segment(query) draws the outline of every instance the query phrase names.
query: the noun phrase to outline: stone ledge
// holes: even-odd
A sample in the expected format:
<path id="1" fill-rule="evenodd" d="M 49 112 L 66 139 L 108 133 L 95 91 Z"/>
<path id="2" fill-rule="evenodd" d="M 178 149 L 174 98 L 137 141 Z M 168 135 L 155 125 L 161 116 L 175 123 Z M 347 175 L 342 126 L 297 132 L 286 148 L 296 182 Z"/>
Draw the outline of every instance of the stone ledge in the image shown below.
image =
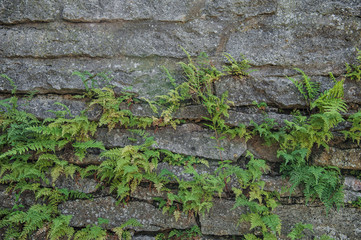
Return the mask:
<path id="1" fill-rule="evenodd" d="M 246 143 L 242 140 L 238 138 L 232 139 L 234 140 L 226 139 L 220 140 L 220 146 L 224 148 L 220 156 L 216 139 L 211 139 L 214 135 L 213 131 L 206 129 L 194 124 L 185 124 L 177 127 L 176 130 L 170 127 L 166 127 L 155 130 L 145 130 L 149 137 L 154 137 L 154 139 L 157 143 L 154 147 L 156 148 L 169 150 L 173 152 L 183 154 L 213 159 L 227 159 L 235 161 L 242 155 L 244 154 L 247 148 Z M 109 148 L 116 147 L 123 147 L 127 145 L 139 144 L 144 141 L 139 137 L 135 136 L 128 131 L 123 129 L 116 129 L 112 130 L 112 134 L 108 134 L 108 129 L 99 129 L 96 134 L 96 139 L 103 142 L 105 146 Z M 138 142 L 132 142 L 127 138 L 136 138 Z"/>
<path id="2" fill-rule="evenodd" d="M 143 226 L 135 228 L 138 231 L 159 231 L 171 228 L 182 229 L 189 228 L 196 224 L 194 217 L 190 215 L 181 214 L 180 218 L 176 223 L 174 216 L 170 216 L 161 213 L 163 212 L 147 202 L 130 202 L 123 206 L 116 204 L 116 200 L 111 197 L 105 197 L 103 198 L 97 198 L 93 200 L 81 200 L 69 201 L 60 205 L 59 206 L 60 212 L 65 215 L 74 215 L 69 226 L 76 227 L 84 227 L 89 224 L 96 224 L 98 218 L 104 218 L 109 220 L 109 224 L 105 228 L 110 229 L 119 226 L 131 218 L 137 219 Z"/>
<path id="3" fill-rule="evenodd" d="M 192 56 L 196 56 L 203 51 L 210 54 L 216 51 L 222 30 L 225 23 L 212 20 L 192 20 L 191 22 L 185 23 L 175 23 L 171 24 L 159 22 L 140 22 L 124 23 L 120 24 L 116 23 L 90 24 L 72 24 L 61 22 L 50 23 L 45 25 L 35 26 L 31 28 L 21 25 L 10 27 L 6 27 L 0 26 L 0 57 L 30 57 L 41 58 L 78 57 L 105 58 L 128 56 L 139 57 L 149 57 L 156 56 L 174 58 L 184 58 L 186 55 L 179 46 L 183 46 Z"/>
<path id="4" fill-rule="evenodd" d="M 31 22 L 50 22 L 55 20 L 60 13 L 60 5 L 59 1 L 53 0 L 2 0 L 0 4 L 0 24 L 13 24 Z"/>

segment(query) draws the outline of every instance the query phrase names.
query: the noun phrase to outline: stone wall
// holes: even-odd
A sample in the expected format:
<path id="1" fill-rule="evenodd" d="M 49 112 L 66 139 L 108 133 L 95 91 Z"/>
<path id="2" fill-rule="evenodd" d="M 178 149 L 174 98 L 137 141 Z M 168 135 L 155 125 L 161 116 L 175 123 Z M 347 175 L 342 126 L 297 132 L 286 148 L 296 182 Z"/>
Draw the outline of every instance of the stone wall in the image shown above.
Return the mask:
<path id="1" fill-rule="evenodd" d="M 250 61 L 254 70 L 245 80 L 225 76 L 215 83 L 215 91 L 219 96 L 225 91 L 229 91 L 229 99 L 235 103 L 230 112 L 230 117 L 226 120 L 229 125 L 237 126 L 240 122 L 249 126 L 250 120 L 260 123 L 266 117 L 253 105 L 254 101 L 267 103 L 266 113 L 280 123 L 290 117 L 289 113 L 295 108 L 305 108 L 305 102 L 293 84 L 286 76 L 299 75 L 293 68 L 300 68 L 314 80 L 320 83 L 323 90 L 333 85 L 328 76 L 330 71 L 339 79 L 345 72 L 345 63 L 355 63 L 356 47 L 361 47 L 361 2 L 357 0 L 303 0 L 299 1 L 281 0 L 141 0 L 0 0 L 0 73 L 6 74 L 15 81 L 19 95 L 36 90 L 36 95 L 23 108 L 42 119 L 53 115 L 46 110 L 55 109 L 54 102 L 60 102 L 68 106 L 75 115 L 85 108 L 85 100 L 76 100 L 72 96 L 85 90 L 79 77 L 72 75 L 73 71 L 108 72 L 118 93 L 130 86 L 138 98 L 153 99 L 157 96 L 168 92 L 172 87 L 161 67 L 166 66 L 179 82 L 183 80 L 178 62 L 187 60 L 181 46 L 185 48 L 193 58 L 206 51 L 214 65 L 219 66 L 227 61 L 222 54 L 227 52 L 238 59 L 241 52 Z M 60 207 L 61 213 L 74 215 L 71 224 L 75 227 L 83 227 L 101 217 L 110 219 L 109 228 L 122 224 L 130 217 L 138 219 L 144 227 L 134 229 L 134 239 L 153 239 L 157 233 L 177 229 L 186 229 L 198 224 L 205 239 L 224 239 L 233 236 L 237 239 L 248 231 L 248 225 L 236 225 L 241 212 L 231 211 L 234 199 L 227 197 L 213 200 L 215 205 L 206 215 L 196 216 L 182 215 L 177 222 L 170 216 L 164 215 L 155 205 L 152 197 L 160 195 L 156 191 L 140 188 L 132 194 L 132 200 L 125 206 L 115 204 L 116 198 L 104 190 L 97 189 L 94 179 L 74 181 L 65 178 L 55 184 L 59 186 L 94 194 L 94 200 L 77 200 L 64 203 Z M 314 236 L 327 234 L 337 239 L 359 239 L 361 235 L 361 210 L 350 207 L 347 203 L 361 197 L 361 182 L 348 174 L 350 170 L 361 170 L 361 147 L 355 143 L 345 142 L 341 139 L 332 143 L 329 152 L 319 150 L 312 158 L 316 164 L 338 166 L 344 173 L 346 207 L 339 210 L 332 210 L 326 215 L 325 208 L 317 202 L 305 206 L 302 194 L 297 192 L 290 197 L 282 196 L 281 201 L 283 205 L 275 209 L 283 221 L 282 235 L 286 236 L 293 224 L 301 222 L 314 224 Z M 158 143 L 158 147 L 178 153 L 206 158 L 211 162 L 211 168 L 200 169 L 204 172 L 213 172 L 212 163 L 220 160 L 218 150 L 214 148 L 216 142 L 210 138 L 213 133 L 197 122 L 208 113 L 201 106 L 190 105 L 180 108 L 175 117 L 186 121 L 175 130 L 170 127 L 161 128 L 157 131 L 150 129 L 146 130 Z M 280 161 L 272 148 L 266 149 L 259 138 L 248 141 L 223 139 L 221 145 L 225 149 L 223 157 L 243 165 L 246 150 L 268 161 L 273 168 L 270 174 L 264 177 L 267 189 L 276 190 L 288 183 L 276 172 Z M 109 148 L 130 145 L 128 130 L 116 129 L 109 133 L 107 129 L 100 129 L 95 136 Z M 345 99 L 353 112 L 360 110 L 361 98 L 361 83 L 347 79 L 345 83 Z M 137 116 L 153 116 L 148 104 L 138 103 L 130 109 Z M 15 201 L 13 196 L 5 193 L 5 186 L 0 185 L 0 204 L 7 208 Z M 6 79 L 0 77 L 0 93 L 2 98 L 8 96 L 12 87 Z M 100 158 L 96 155 L 90 155 L 79 165 L 92 163 L 99 164 Z M 181 175 L 181 168 L 162 163 L 157 167 L 167 169 Z M 91 120 L 99 119 L 99 110 L 95 109 L 88 114 Z M 21 198 L 25 205 L 31 205 L 32 197 L 27 195 Z"/>

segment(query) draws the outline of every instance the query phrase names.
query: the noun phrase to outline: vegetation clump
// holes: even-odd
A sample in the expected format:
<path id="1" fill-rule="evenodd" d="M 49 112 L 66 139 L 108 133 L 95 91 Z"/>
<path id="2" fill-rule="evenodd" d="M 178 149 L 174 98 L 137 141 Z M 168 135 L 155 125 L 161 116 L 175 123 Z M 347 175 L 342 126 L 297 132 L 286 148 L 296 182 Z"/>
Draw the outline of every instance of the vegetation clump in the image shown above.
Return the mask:
<path id="1" fill-rule="evenodd" d="M 7 192 L 15 194 L 18 198 L 23 192 L 33 192 L 37 202 L 28 208 L 21 205 L 18 200 L 12 209 L 0 209 L 0 229 L 5 229 L 5 239 L 25 239 L 45 233 L 48 239 L 106 239 L 112 234 L 121 239 L 131 239 L 131 233 L 126 229 L 141 226 L 134 218 L 111 231 L 104 229 L 109 221 L 103 219 L 82 229 L 75 229 L 69 226 L 72 216 L 60 214 L 58 207 L 63 202 L 75 199 L 92 199 L 91 195 L 67 189 L 61 189 L 55 186 L 60 176 L 76 179 L 92 176 L 98 181 L 100 187 L 108 186 L 110 193 L 115 193 L 119 203 L 127 204 L 131 195 L 141 183 L 147 183 L 159 192 L 166 192 L 166 197 L 154 199 L 164 212 L 173 215 L 177 221 L 183 213 L 197 216 L 207 213 L 212 208 L 214 196 L 221 197 L 225 194 L 235 197 L 234 209 L 241 208 L 247 211 L 240 216 L 239 222 L 249 222 L 251 233 L 244 235 L 244 239 L 277 239 L 281 234 L 281 219 L 273 212 L 278 204 L 279 193 L 265 191 L 265 182 L 261 180 L 261 175 L 270 170 L 265 160 L 257 159 L 248 151 L 246 158 L 248 162 L 245 168 L 236 165 L 223 157 L 220 141 L 226 138 L 242 138 L 246 141 L 256 135 L 261 136 L 267 144 L 279 144 L 278 157 L 283 159 L 280 170 L 284 177 L 288 179 L 292 185 L 289 189 L 290 194 L 298 187 L 302 189 L 307 201 L 318 199 L 324 204 L 327 210 L 333 207 L 340 208 L 343 204 L 343 195 L 340 170 L 335 167 L 323 167 L 311 165 L 310 156 L 313 148 L 326 148 L 333 137 L 333 128 L 345 121 L 343 114 L 347 112 L 343 89 L 344 79 L 337 80 L 330 74 L 334 86 L 321 93 L 318 84 L 314 82 L 300 69 L 295 69 L 303 75 L 301 80 L 290 78 L 307 103 L 308 114 L 296 113 L 292 121 L 285 121 L 285 126 L 275 130 L 275 123 L 271 118 L 260 124 L 251 122 L 253 129 L 247 129 L 243 124 L 236 127 L 229 126 L 225 121 L 233 104 L 228 98 L 228 93 L 215 94 L 214 83 L 226 74 L 241 78 L 248 77 L 250 65 L 248 60 L 236 61 L 230 54 L 224 54 L 230 63 L 219 70 L 211 64 L 204 52 L 195 60 L 187 52 L 189 63 L 180 62 L 186 80 L 178 85 L 167 69 L 165 69 L 173 88 L 169 93 L 158 97 L 157 101 L 147 101 L 155 113 L 161 111 L 158 116 L 148 117 L 135 117 L 130 110 L 125 110 L 120 106 L 129 105 L 141 100 L 127 91 L 118 97 L 111 86 L 100 87 L 96 77 L 103 77 L 106 84 L 109 79 L 103 74 L 92 75 L 88 72 L 76 72 L 85 85 L 86 92 L 80 97 L 89 99 L 88 107 L 100 106 L 103 111 L 98 121 L 90 121 L 87 116 L 87 108 L 78 116 L 73 115 L 68 107 L 57 102 L 65 110 L 53 111 L 55 118 L 48 118 L 42 121 L 27 112 L 18 110 L 15 84 L 11 79 L 3 75 L 14 87 L 13 96 L 0 102 L 1 111 L 0 160 L 0 184 L 7 185 Z M 155 149 L 156 141 L 145 133 L 144 129 L 151 127 L 156 128 L 169 125 L 175 128 L 182 122 L 172 116 L 185 102 L 192 102 L 202 105 L 209 115 L 203 117 L 201 124 L 214 132 L 220 161 L 217 170 L 213 173 L 200 173 L 195 166 L 208 165 L 206 160 L 174 153 L 167 150 Z M 106 149 L 102 143 L 93 139 L 98 127 L 107 126 L 110 131 L 117 127 L 126 128 L 141 136 L 143 142 L 119 148 Z M 96 150 L 101 152 L 102 163 L 98 165 L 79 166 L 62 158 L 60 152 L 69 152 L 81 162 L 90 150 Z M 159 234 L 156 239 L 199 239 L 201 232 L 197 226 L 187 231 L 174 230 L 168 233 Z M 361 137 L 361 112 L 351 115 L 348 120 L 353 126 L 348 130 L 342 131 L 345 137 L 351 139 L 359 144 Z M 158 163 L 164 161 L 184 167 L 183 173 L 190 175 L 193 179 L 187 181 L 166 170 L 156 173 Z M 302 238 L 304 229 L 312 230 L 310 225 L 298 224 L 288 236 L 292 239 Z M 357 66 L 347 66 L 346 77 L 359 80 Z M 256 104 L 258 108 L 265 108 L 265 103 Z M 175 192 L 170 189 L 171 183 L 176 186 Z M 233 187 L 228 189 L 231 182 Z"/>

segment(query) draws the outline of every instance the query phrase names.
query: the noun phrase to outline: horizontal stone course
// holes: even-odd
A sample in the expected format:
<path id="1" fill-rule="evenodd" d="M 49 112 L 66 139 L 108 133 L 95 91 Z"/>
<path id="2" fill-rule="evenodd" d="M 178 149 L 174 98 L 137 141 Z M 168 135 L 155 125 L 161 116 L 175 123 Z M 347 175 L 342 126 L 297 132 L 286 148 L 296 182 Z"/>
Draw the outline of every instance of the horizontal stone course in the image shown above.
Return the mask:
<path id="1" fill-rule="evenodd" d="M 327 215 L 324 207 L 297 205 L 283 205 L 277 207 L 274 212 L 275 214 L 279 215 L 282 222 L 282 234 L 281 239 L 285 238 L 295 224 L 299 222 L 313 224 L 314 229 L 314 233 L 305 231 L 307 237 L 314 236 L 320 237 L 321 235 L 326 234 L 337 239 L 357 239 L 361 230 L 360 217 L 361 209 L 351 208 L 343 208 L 338 211 L 331 209 Z M 249 232 L 249 225 L 244 223 L 236 226 L 241 214 L 245 213 L 245 209 L 239 208 L 233 210 L 229 210 L 233 207 L 234 202 L 227 200 L 215 200 L 215 204 L 211 211 L 200 218 L 202 229 L 202 233 L 212 235 L 242 235 Z"/>
<path id="2" fill-rule="evenodd" d="M 330 146 L 329 151 L 323 151 L 320 155 L 316 156 L 314 160 L 316 165 L 327 166 L 335 166 L 344 169 L 361 170 L 361 148 L 342 149 L 331 147 Z"/>
<path id="3" fill-rule="evenodd" d="M 12 24 L 28 22 L 49 22 L 53 21 L 57 18 L 60 13 L 60 7 L 61 1 L 53 0 L 2 0 L 0 3 L 0 23 L 7 24 Z"/>
<path id="4" fill-rule="evenodd" d="M 175 218 L 166 214 L 162 214 L 161 210 L 146 202 L 130 202 L 124 206 L 117 204 L 115 199 L 111 197 L 105 197 L 101 198 L 97 198 L 92 200 L 79 200 L 69 201 L 60 205 L 59 208 L 61 213 L 65 215 L 73 215 L 70 224 L 73 227 L 84 227 L 90 224 L 96 224 L 99 217 L 100 218 L 104 218 L 109 220 L 109 224 L 105 226 L 108 229 L 118 227 L 133 217 L 143 225 L 142 227 L 137 227 L 136 230 L 141 231 L 157 231 L 172 228 L 182 229 L 189 228 L 196 224 L 194 217 L 191 215 L 187 216 L 186 214 L 182 213 L 179 220 L 175 222 Z"/>
<path id="5" fill-rule="evenodd" d="M 214 136 L 213 132 L 194 124 L 185 124 L 181 126 L 178 126 L 176 130 L 170 127 L 166 127 L 158 130 L 145 130 L 149 137 L 154 137 L 154 140 L 158 143 L 154 146 L 155 148 L 166 149 L 178 153 L 195 156 L 213 159 L 229 159 L 235 161 L 246 152 L 246 143 L 242 140 L 236 138 L 232 140 L 226 139 L 220 140 L 220 146 L 224 148 L 224 151 L 220 152 L 217 148 L 217 140 L 210 138 Z M 113 129 L 112 134 L 108 134 L 108 129 L 99 129 L 97 133 L 97 140 L 102 141 L 106 147 L 123 147 L 130 144 L 140 144 L 143 140 L 126 130 L 120 129 Z M 139 141 L 136 143 L 132 142 L 127 138 L 135 138 Z"/>
<path id="6" fill-rule="evenodd" d="M 66 0 L 62 16 L 64 20 L 75 22 L 91 22 L 125 20 L 130 21 L 149 20 L 166 21 L 175 22 L 179 21 L 183 22 L 190 18 L 189 14 L 194 13 L 194 9 L 199 1 L 194 0 L 180 1 L 172 1 L 160 0 L 156 1 L 152 0 L 150 1 L 146 0 L 133 2 L 133 1 L 122 0 L 118 1 L 114 0 L 106 1 L 86 1 L 88 0 L 72 1 Z"/>
<path id="7" fill-rule="evenodd" d="M 141 57 L 158 56 L 178 58 L 184 58 L 186 55 L 179 46 L 184 47 L 191 55 L 195 56 L 202 51 L 212 54 L 216 50 L 224 24 L 213 20 L 195 20 L 184 24 L 174 23 L 176 24 L 146 22 L 134 23 L 113 24 L 109 23 L 95 24 L 79 24 L 53 23 L 46 25 L 35 25 L 30 28 L 22 25 L 11 27 L 0 27 L 0 40 L 3 44 L 0 47 L 0 57 L 35 57 L 39 58 L 70 57 L 94 57 L 105 58 L 127 56 L 136 56 Z"/>

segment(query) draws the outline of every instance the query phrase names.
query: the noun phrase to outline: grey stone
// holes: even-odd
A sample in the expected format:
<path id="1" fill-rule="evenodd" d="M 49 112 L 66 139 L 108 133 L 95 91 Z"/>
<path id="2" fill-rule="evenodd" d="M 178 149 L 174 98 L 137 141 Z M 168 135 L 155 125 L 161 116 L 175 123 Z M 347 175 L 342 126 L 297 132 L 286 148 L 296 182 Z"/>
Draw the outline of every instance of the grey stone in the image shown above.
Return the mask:
<path id="1" fill-rule="evenodd" d="M 350 190 L 358 192 L 361 192 L 361 180 L 355 177 L 347 176 L 346 176 L 344 180 L 344 189 L 346 190 Z"/>
<path id="2" fill-rule="evenodd" d="M 301 189 L 298 187 L 293 191 L 291 195 L 288 191 L 284 191 L 289 188 L 293 185 L 290 183 L 285 179 L 279 176 L 276 176 L 262 175 L 261 180 L 265 182 L 264 190 L 267 191 L 273 192 L 274 191 L 280 193 L 280 197 L 303 197 L 303 193 Z"/>
<path id="3" fill-rule="evenodd" d="M 141 236 L 135 236 L 131 238 L 134 240 L 155 240 L 155 237 L 151 236 L 139 235 Z"/>
<path id="4" fill-rule="evenodd" d="M 249 77 L 241 79 L 233 77 L 227 77 L 216 82 L 216 91 L 219 95 L 228 90 L 228 100 L 233 101 L 236 106 L 246 106 L 253 105 L 254 101 L 258 103 L 264 102 L 269 105 L 275 105 L 284 108 L 292 108 L 305 105 L 304 101 L 291 81 L 285 78 L 273 77 L 257 79 Z"/>
<path id="5" fill-rule="evenodd" d="M 133 198 L 146 201 L 150 201 L 150 202 L 154 200 L 154 198 L 159 197 L 164 198 L 162 199 L 167 199 L 167 192 L 163 191 L 158 192 L 154 187 L 155 186 L 150 186 L 149 188 L 138 186 L 136 190 L 130 193 L 130 196 Z"/>
<path id="6" fill-rule="evenodd" d="M 353 203 L 351 202 L 356 201 L 361 198 L 361 194 L 360 192 L 356 192 L 348 190 L 344 190 L 344 203 Z"/>
<path id="7" fill-rule="evenodd" d="M 53 185 L 58 188 L 62 188 L 75 191 L 86 193 L 88 194 L 96 192 L 98 183 L 93 179 L 88 178 L 82 179 L 84 178 L 75 178 L 75 179 L 70 177 L 60 176 L 54 183 Z"/>
<path id="8" fill-rule="evenodd" d="M 267 15 L 274 14 L 277 10 L 277 1 L 275 0 L 266 1 L 262 0 L 250 1 L 252 0 L 244 0 L 242 1 L 232 0 L 214 1 L 208 0 L 210 1 L 206 1 L 204 9 L 203 14 L 209 17 L 216 17 L 222 19 L 222 20 L 227 19 L 232 19 L 242 17 L 246 18 L 253 17 L 260 15 Z"/>
<path id="9" fill-rule="evenodd" d="M 360 30 L 361 22 L 359 18 L 333 14 L 332 11 L 326 14 L 320 13 L 324 7 L 320 6 L 321 2 L 312 1 L 314 6 L 307 1 L 303 1 L 299 4 L 295 2 L 283 1 L 278 1 L 277 14 L 244 21 L 239 25 L 238 30 L 232 33 L 227 44 L 226 51 L 235 56 L 242 53 L 251 60 L 251 63 L 258 66 L 267 65 L 278 65 L 283 66 L 296 67 L 307 70 L 313 69 L 318 71 L 318 75 L 322 73 L 326 74 L 330 71 L 344 69 L 344 63 L 349 62 L 352 58 L 353 47 L 360 45 Z M 344 3 L 339 5 L 348 6 L 349 10 L 358 5 L 356 9 L 359 8 L 359 4 L 353 3 Z M 327 0 L 325 6 L 331 5 L 335 3 Z"/>
<path id="10" fill-rule="evenodd" d="M 54 21 L 60 13 L 60 6 L 59 1 L 53 0 L 2 0 L 0 3 L 0 23 L 8 24 L 12 24 L 28 22 L 47 22 Z"/>
<path id="11" fill-rule="evenodd" d="M 360 148 L 348 149 L 342 149 L 331 147 L 330 146 L 329 151 L 324 151 L 320 154 L 316 156 L 315 156 L 314 160 L 315 164 L 323 166 L 335 166 L 342 169 L 347 169 L 360 170 L 361 168 L 361 150 Z"/>
<path id="12" fill-rule="evenodd" d="M 246 213 L 246 209 L 238 208 L 234 210 L 230 210 L 233 208 L 234 202 L 229 200 L 221 199 L 214 199 L 214 204 L 210 211 L 200 216 L 200 221 L 202 234 L 209 235 L 242 235 L 249 232 L 250 224 L 246 223 L 237 224 L 242 214 Z"/>
<path id="13" fill-rule="evenodd" d="M 195 156 L 213 159 L 222 159 L 237 160 L 246 150 L 246 145 L 243 140 L 235 138 L 234 140 L 226 139 L 220 140 L 220 147 L 224 147 L 224 151 L 219 151 L 216 147 L 218 146 L 216 140 L 210 138 L 214 136 L 214 132 L 194 124 L 184 124 L 174 129 L 170 127 L 167 127 L 156 130 L 146 130 L 146 132 L 150 137 L 154 137 L 154 140 L 158 143 L 153 147 L 162 149 L 166 149 L 171 151 L 177 153 Z M 120 129 L 114 129 L 110 135 L 107 129 L 99 129 L 97 132 L 97 140 L 102 141 L 106 147 L 123 147 L 134 143 L 127 138 L 131 137 L 134 138 L 135 136 L 126 130 Z M 137 144 L 141 143 L 143 140 L 138 137 L 138 141 Z"/>
<path id="14" fill-rule="evenodd" d="M 62 17 L 66 20 L 74 22 L 88 22 L 111 21 L 117 21 L 124 20 L 128 21 L 147 20 L 151 20 L 175 22 L 183 22 L 195 16 L 188 16 L 196 10 L 193 6 L 196 5 L 198 1 L 194 0 L 180 1 L 169 1 L 165 0 L 157 1 L 149 1 L 145 0 L 136 2 L 125 0 L 118 1 L 114 0 L 106 1 L 85 1 L 87 0 L 76 1 L 68 0 L 65 4 Z"/>
<path id="15" fill-rule="evenodd" d="M 234 126 L 238 126 L 239 124 L 243 124 L 247 127 L 249 126 L 253 126 L 253 125 L 249 123 L 252 121 L 258 124 L 262 124 L 267 119 L 271 119 L 275 120 L 276 126 L 274 127 L 278 128 L 284 126 L 284 120 L 292 121 L 292 116 L 284 114 L 281 114 L 273 112 L 269 112 L 265 111 L 264 113 L 259 113 L 262 112 L 253 108 L 250 108 L 250 110 L 254 109 L 254 113 L 245 113 L 240 111 L 236 111 L 230 110 L 229 113 L 229 118 L 226 119 L 226 123 L 231 125 Z"/>
<path id="16" fill-rule="evenodd" d="M 140 98 L 143 97 L 153 99 L 158 95 L 166 94 L 171 89 L 171 85 L 164 72 L 161 68 L 164 64 L 171 70 L 175 68 L 176 61 L 171 59 L 154 57 L 148 59 L 123 57 L 116 59 L 96 59 L 92 60 L 87 58 L 72 58 L 50 59 L 10 59 L 0 58 L 0 72 L 7 75 L 14 80 L 18 92 L 28 92 L 36 90 L 39 93 L 50 93 L 71 94 L 83 92 L 85 88 L 80 77 L 71 74 L 75 71 L 88 71 L 94 74 L 101 72 L 108 73 L 111 85 L 115 86 L 115 92 L 120 93 L 124 91 L 132 92 Z M 5 78 L 0 77 L 0 91 L 5 92 L 10 92 L 12 87 Z M 104 86 L 103 78 L 99 77 L 97 80 Z"/>
<path id="17" fill-rule="evenodd" d="M 279 148 L 278 144 L 273 144 L 269 146 L 267 146 L 265 142 L 262 138 L 257 135 L 251 138 L 251 139 L 247 141 L 247 149 L 257 158 L 258 158 L 271 162 L 282 162 L 283 160 L 277 157 L 277 152 Z"/>
<path id="18" fill-rule="evenodd" d="M 284 205 L 276 208 L 275 214 L 279 215 L 282 221 L 282 233 L 284 237 L 289 233 L 294 225 L 299 222 L 305 223 L 313 225 L 314 233 L 307 232 L 307 237 L 315 236 L 319 237 L 324 234 L 336 239 L 358 239 L 360 235 L 361 229 L 360 217 L 361 215 L 361 209 L 353 208 L 342 208 L 338 211 L 331 209 L 327 214 L 325 208 L 326 207 L 313 207 L 302 205 Z"/>
<path id="19" fill-rule="evenodd" d="M 195 218 L 191 215 L 187 216 L 183 212 L 177 222 L 174 217 L 162 214 L 162 211 L 156 208 L 151 204 L 143 202 L 129 202 L 127 205 L 123 206 L 116 204 L 116 200 L 111 197 L 105 197 L 103 198 L 97 198 L 93 200 L 81 200 L 69 201 L 60 205 L 59 206 L 60 212 L 65 215 L 73 215 L 70 226 L 77 227 L 84 227 L 89 224 L 95 224 L 98 218 L 104 218 L 109 220 L 109 224 L 105 228 L 110 229 L 119 226 L 128 220 L 134 218 L 140 222 L 144 226 L 135 228 L 138 231 L 157 231 L 171 228 L 184 229 L 195 225 Z"/>
<path id="20" fill-rule="evenodd" d="M 42 25 L 31 28 L 26 27 L 22 25 L 10 28 L 6 27 L 0 27 L 0 57 L 37 57 L 41 58 L 52 57 L 98 57 L 105 58 L 127 56 L 147 57 L 156 56 L 179 58 L 187 57 L 179 46 L 183 46 L 191 55 L 195 56 L 202 51 L 212 54 L 216 49 L 220 38 L 220 33 L 223 27 L 222 23 L 216 22 L 212 20 L 195 20 L 184 24 L 176 23 L 174 24 L 146 22 L 117 24 L 106 23 L 102 24 L 74 24 L 54 23 L 44 26 Z"/>
<path id="21" fill-rule="evenodd" d="M 10 194 L 6 192 L 6 186 L 4 185 L 0 185 L 0 207 L 5 208 L 11 208 L 15 205 L 16 201 L 16 196 L 15 198 L 14 194 Z"/>

